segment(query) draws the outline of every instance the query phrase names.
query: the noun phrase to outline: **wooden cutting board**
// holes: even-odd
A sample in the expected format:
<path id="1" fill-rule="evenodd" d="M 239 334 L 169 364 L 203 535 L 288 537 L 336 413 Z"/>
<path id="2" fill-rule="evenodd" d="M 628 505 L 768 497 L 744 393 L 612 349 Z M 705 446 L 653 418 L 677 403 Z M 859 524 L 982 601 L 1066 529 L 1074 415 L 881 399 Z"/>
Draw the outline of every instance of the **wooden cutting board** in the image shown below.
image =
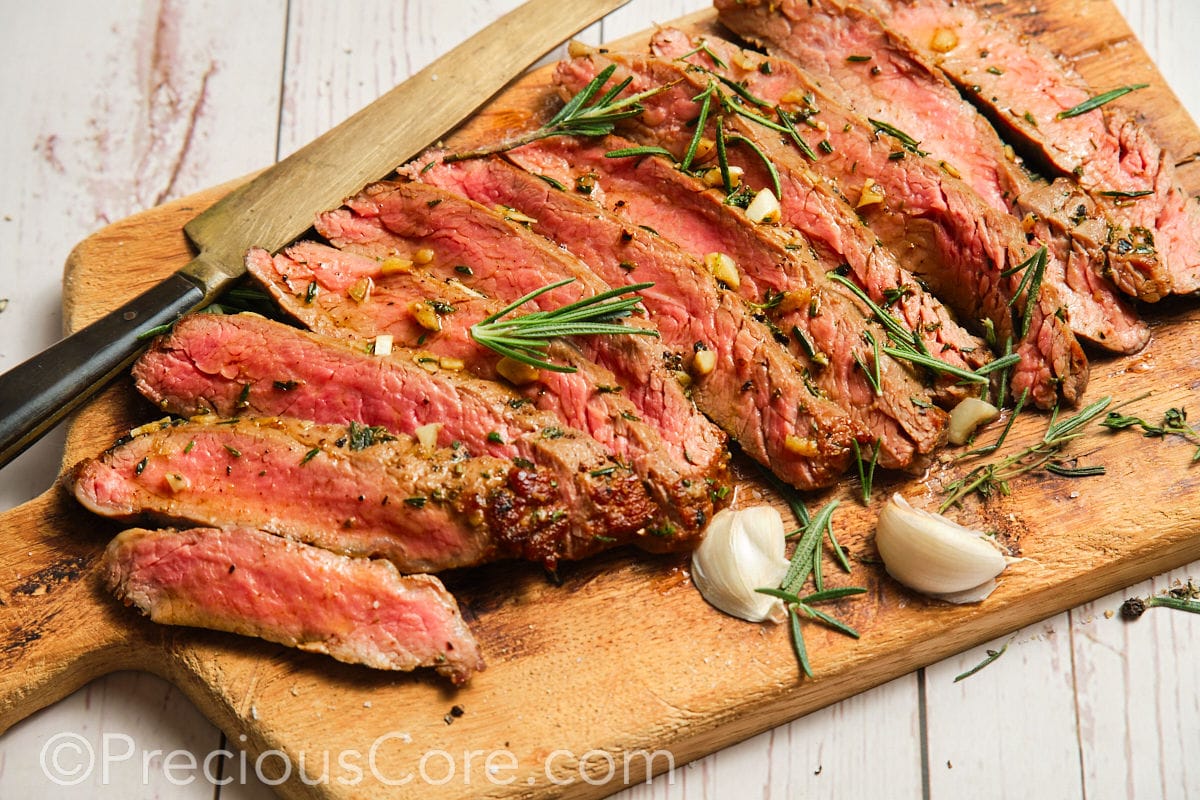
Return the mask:
<path id="1" fill-rule="evenodd" d="M 868 586 L 868 594 L 832 609 L 863 633 L 858 642 L 811 625 L 804 630 L 817 679 L 800 681 L 785 629 L 738 622 L 708 608 L 687 580 L 686 557 L 620 552 L 563 568 L 557 584 L 529 564 L 500 564 L 446 577 L 480 640 L 490 666 L 465 689 L 453 690 L 433 676 L 379 673 L 228 634 L 154 626 L 112 600 L 98 584 L 95 560 L 117 527 L 82 511 L 58 488 L 0 517 L 0 730 L 110 670 L 143 668 L 175 683 L 254 760 L 262 754 L 267 777 L 305 758 L 307 783 L 294 770 L 279 790 L 294 797 L 598 797 L 669 765 L 668 752 L 676 765 L 1042 618 L 1200 557 L 1200 466 L 1188 466 L 1195 446 L 1094 430 L 1075 448 L 1108 474 L 1079 481 L 1044 474 L 1015 482 L 1013 495 L 969 506 L 960 519 L 1003 531 L 1028 559 L 1010 568 L 994 596 L 978 606 L 952 607 L 923 600 L 892 583 L 871 560 L 874 513 L 855 502 L 856 484 L 809 499 L 812 506 L 836 496 L 844 500 L 835 518 L 840 539 L 857 558 L 849 578 L 827 563 L 831 583 Z M 1200 152 L 1200 134 L 1108 0 L 1059 0 L 1010 8 L 1016 24 L 1072 57 L 1097 88 L 1147 81 L 1152 87 L 1126 99 L 1156 136 L 1182 158 Z M 64 293 L 67 326 L 75 330 L 175 269 L 190 257 L 180 226 L 222 195 L 226 185 L 117 222 L 81 243 L 68 262 Z M 1200 390 L 1199 312 L 1195 301 L 1154 306 L 1154 341 L 1137 357 L 1095 360 L 1087 401 L 1106 395 L 1122 400 L 1154 392 L 1128 409 L 1156 419 L 1169 406 L 1196 408 Z M 64 467 L 99 452 L 130 427 L 157 416 L 122 379 L 76 416 L 68 436 Z M 546 98 L 544 70 L 521 81 L 472 124 L 477 131 L 520 126 Z M 952 464 L 917 478 L 876 480 L 876 502 L 897 489 L 926 507 L 937 505 L 938 479 L 954 473 Z M 1015 447 L 1040 438 L 1046 418 L 1031 414 L 1019 420 L 1009 441 Z M 1191 162 L 1180 169 L 1186 189 L 1200 191 L 1200 167 Z M 753 502 L 762 490 L 746 479 L 738 502 Z M 689 21 L 710 26 L 711 13 Z"/>

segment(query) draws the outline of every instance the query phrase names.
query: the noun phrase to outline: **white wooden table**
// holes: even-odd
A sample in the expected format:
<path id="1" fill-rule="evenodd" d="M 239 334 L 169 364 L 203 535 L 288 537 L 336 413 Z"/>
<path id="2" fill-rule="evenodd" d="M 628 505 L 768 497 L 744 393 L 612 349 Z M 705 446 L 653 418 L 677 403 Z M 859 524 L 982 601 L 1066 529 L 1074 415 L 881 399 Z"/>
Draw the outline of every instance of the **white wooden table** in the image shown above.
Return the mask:
<path id="1" fill-rule="evenodd" d="M 62 0 L 53 4 L 0 0 L 0 299 L 0 371 L 55 341 L 60 331 L 60 267 L 73 244 L 111 220 L 260 168 L 313 138 L 514 4 L 517 0 L 199 0 L 192 2 Z M 1200 575 L 1200 562 L 1036 624 L 987 647 L 1012 642 L 1005 656 L 971 679 L 954 684 L 953 677 L 983 658 L 982 646 L 627 790 L 628 798 L 996 797 L 1111 798 L 1200 798 L 1200 617 L 1159 609 L 1132 625 L 1107 616 L 1125 596 L 1162 590 L 1174 579 Z M 171 686 L 145 674 L 117 674 L 94 683 L 0 735 L 0 798 L 269 797 L 271 791 L 229 759 L 216 786 L 176 751 L 189 751 L 200 765 L 215 750 L 236 749 Z M 1200 78 L 1194 54 L 1200 35 L 1200 4 L 1194 0 L 1116 0 L 1119 6 L 1193 116 L 1200 116 Z M 9 508 L 43 491 L 57 473 L 62 434 L 50 436 L 0 473 L 0 508 Z M 703 0 L 636 0 L 580 37 L 590 42 L 624 35 L 704 6 Z M 73 788 L 52 783 L 41 762 L 67 734 L 77 735 L 111 758 L 107 776 L 98 768 Z M 76 764 L 68 751 L 60 759 L 65 770 Z"/>

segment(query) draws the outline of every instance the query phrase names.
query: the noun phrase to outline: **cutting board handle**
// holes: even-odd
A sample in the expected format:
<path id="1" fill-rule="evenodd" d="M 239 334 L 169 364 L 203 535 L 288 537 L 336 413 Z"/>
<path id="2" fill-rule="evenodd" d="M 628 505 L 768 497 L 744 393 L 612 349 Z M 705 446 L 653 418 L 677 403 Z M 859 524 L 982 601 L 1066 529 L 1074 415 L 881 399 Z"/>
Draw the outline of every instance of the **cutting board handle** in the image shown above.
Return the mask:
<path id="1" fill-rule="evenodd" d="M 0 514 L 0 733 L 32 713 L 61 699 L 96 677 L 112 671 L 136 667 L 134 643 L 147 634 L 135 615 L 126 612 L 104 589 L 99 572 L 100 555 L 112 532 L 104 521 L 90 518 L 57 483 L 51 490 L 25 504 Z"/>

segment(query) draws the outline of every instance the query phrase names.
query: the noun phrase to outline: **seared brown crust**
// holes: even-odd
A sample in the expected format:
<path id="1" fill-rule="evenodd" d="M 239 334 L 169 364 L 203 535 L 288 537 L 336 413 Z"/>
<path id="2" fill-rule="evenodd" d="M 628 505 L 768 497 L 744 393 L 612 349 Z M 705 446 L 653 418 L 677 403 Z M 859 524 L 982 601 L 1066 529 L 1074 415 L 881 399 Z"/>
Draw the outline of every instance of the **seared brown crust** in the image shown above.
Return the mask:
<path id="1" fill-rule="evenodd" d="M 81 503 L 96 513 L 127 521 L 147 519 L 166 524 L 188 523 L 220 527 L 255 527 L 344 554 L 387 558 L 404 572 L 428 572 L 517 556 L 554 566 L 559 559 L 576 559 L 642 536 L 655 511 L 633 474 L 609 474 L 592 506 L 604 510 L 604 517 L 583 532 L 570 523 L 571 514 L 553 474 L 519 463 L 487 456 L 467 457 L 461 450 L 425 448 L 408 437 L 393 437 L 380 430 L 322 425 L 284 418 L 212 419 L 151 423 L 98 458 L 84 461 L 66 479 Z"/>
<path id="2" fill-rule="evenodd" d="M 137 389 L 162 410 L 181 416 L 212 413 L 222 416 L 288 416 L 324 424 L 382 426 L 392 433 L 414 436 L 424 427 L 440 447 L 463 447 L 468 454 L 531 461 L 540 471 L 554 474 L 575 536 L 601 535 L 607 518 L 621 519 L 625 512 L 596 505 L 607 500 L 642 508 L 650 501 L 638 482 L 623 484 L 628 489 L 618 498 L 607 491 L 608 475 L 629 476 L 631 471 L 599 443 L 500 384 L 426 362 L 411 351 L 399 350 L 388 356 L 368 354 L 362 346 L 300 330 L 250 314 L 232 315 L 197 314 L 182 319 L 167 336 L 160 337 L 133 367 Z"/>
<path id="3" fill-rule="evenodd" d="M 247 269 L 265 285 L 281 307 L 311 328 L 327 335 L 365 343 L 379 333 L 390 333 L 424 368 L 448 358 L 462 363 L 467 372 L 493 380 L 504 380 L 496 370 L 499 357 L 471 340 L 469 326 L 500 310 L 503 305 L 454 279 L 444 280 L 425 269 L 385 275 L 380 260 L 310 242 L 299 242 L 274 257 L 258 249 L 247 255 Z M 684 439 L 666 437 L 628 396 L 623 380 L 580 353 L 570 342 L 552 343 L 549 352 L 554 361 L 575 367 L 576 373 L 560 373 L 542 369 L 535 381 L 519 389 L 522 397 L 596 439 L 643 478 L 646 489 L 661 507 L 663 520 L 650 528 L 670 533 L 670 544 L 695 543 L 729 484 L 726 450 L 707 451 L 702 438 L 694 464 L 685 459 Z M 434 332 L 418 323 L 412 312 L 413 304 L 426 304 L 432 301 L 447 312 L 439 316 L 441 329 Z M 359 303 L 350 293 L 356 284 L 369 280 L 373 288 L 369 301 Z"/>

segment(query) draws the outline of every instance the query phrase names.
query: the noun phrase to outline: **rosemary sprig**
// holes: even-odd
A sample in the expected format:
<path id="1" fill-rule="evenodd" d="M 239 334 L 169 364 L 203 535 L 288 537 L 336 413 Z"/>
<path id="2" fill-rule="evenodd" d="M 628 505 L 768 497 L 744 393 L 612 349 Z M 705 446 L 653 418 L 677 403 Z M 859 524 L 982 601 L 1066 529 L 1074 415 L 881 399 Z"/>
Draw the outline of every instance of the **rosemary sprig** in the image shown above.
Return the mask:
<path id="1" fill-rule="evenodd" d="M 481 157 L 506 151 L 541 139 L 565 135 L 596 137 L 607 135 L 613 131 L 617 122 L 636 116 L 644 110 L 641 101 L 668 89 L 673 83 L 666 84 L 619 99 L 619 95 L 632 81 L 632 75 L 618 82 L 597 100 L 592 101 L 614 74 L 617 65 L 611 64 L 603 70 L 575 95 L 546 123 L 535 130 L 490 146 L 467 152 L 448 154 L 443 160 L 448 163 Z"/>
<path id="2" fill-rule="evenodd" d="M 1149 84 L 1142 83 L 1117 88 L 1091 98 L 1070 109 L 1058 113 L 1055 118 L 1060 120 L 1078 116 L 1096 109 L 1128 93 L 1148 87 Z"/>
<path id="3" fill-rule="evenodd" d="M 956 683 L 974 675 L 995 661 L 1006 652 L 1011 640 L 1003 645 L 999 650 L 995 650 L 987 649 L 985 658 L 975 666 L 955 677 L 954 682 Z"/>
<path id="4" fill-rule="evenodd" d="M 1193 444 L 1200 445 L 1200 431 L 1188 424 L 1186 410 L 1182 408 L 1169 408 L 1164 414 L 1162 423 L 1154 426 L 1139 417 L 1123 415 L 1112 410 L 1100 424 L 1112 430 L 1120 430 L 1136 426 L 1142 428 L 1144 436 L 1161 438 L 1170 435 L 1176 435 Z M 1190 461 L 1200 461 L 1200 446 Z"/>
<path id="5" fill-rule="evenodd" d="M 784 600 L 788 615 L 793 648 L 803 674 L 809 677 L 813 675 L 803 636 L 801 617 L 815 620 L 854 638 L 860 637 L 857 630 L 813 606 L 820 603 L 865 593 L 867 589 L 859 587 L 824 588 L 821 567 L 822 543 L 826 534 L 843 571 L 850 572 L 849 560 L 833 534 L 832 516 L 840 502 L 836 500 L 829 502 L 814 515 L 810 515 L 793 491 L 772 477 L 771 482 L 777 486 L 802 525 L 801 530 L 796 532 L 800 537 L 792 554 L 788 571 L 779 587 L 760 588 L 756 591 Z M 812 576 L 815 591 L 805 596 L 799 594 L 801 589 Z"/>
<path id="6" fill-rule="evenodd" d="M 1008 481 L 1042 467 L 1056 459 L 1070 442 L 1082 435 L 1079 429 L 1088 424 L 1106 410 L 1111 402 L 1111 397 L 1103 397 L 1086 407 L 1073 417 L 1058 421 L 1056 407 L 1041 441 L 997 462 L 979 466 L 960 479 L 948 485 L 945 489 L 949 495 L 939 508 L 939 512 L 943 512 L 953 505 L 960 504 L 961 500 L 972 493 L 978 493 L 985 497 L 996 491 L 1008 494 Z"/>
<path id="7" fill-rule="evenodd" d="M 551 340 L 558 337 L 582 335 L 639 335 L 658 336 L 657 330 L 625 326 L 614 321 L 629 316 L 642 298 L 634 293 L 652 287 L 654 283 L 641 283 L 612 289 L 549 311 L 536 311 L 507 319 L 501 318 L 538 296 L 573 282 L 573 277 L 537 289 L 520 298 L 494 314 L 470 327 L 469 332 L 474 341 L 502 355 L 537 368 L 566 373 L 577 371 L 575 367 L 557 364 L 546 360 L 546 348 Z M 633 293 L 632 297 L 621 297 Z"/>
<path id="8" fill-rule="evenodd" d="M 883 133 L 897 140 L 904 149 L 917 155 L 922 156 L 928 155 L 928 153 L 919 149 L 921 142 L 916 140 L 911 136 L 901 130 L 890 124 L 873 118 L 868 118 L 869 123 L 871 124 L 876 134 Z"/>
<path id="9" fill-rule="evenodd" d="M 1148 189 L 1146 190 L 1133 191 L 1113 190 L 1108 190 L 1097 192 L 1100 196 L 1113 198 L 1134 199 L 1147 196 L 1154 194 L 1154 190 Z"/>
<path id="10" fill-rule="evenodd" d="M 1000 273 L 1004 278 L 1023 271 L 1022 277 L 1016 290 L 1008 301 L 1008 305 L 1012 307 L 1024 291 L 1026 299 L 1021 319 L 1020 334 L 1019 338 L 1022 339 L 1027 335 L 1043 279 L 1048 258 L 1047 248 L 1043 245 L 1032 256 L 1016 266 Z"/>
<path id="11" fill-rule="evenodd" d="M 864 459 L 859 444 L 855 439 L 851 443 L 854 454 L 861 490 L 861 500 L 864 505 L 869 505 L 872 492 L 874 475 L 881 447 L 881 438 L 876 438 L 873 445 L 870 460 Z"/>
<path id="12" fill-rule="evenodd" d="M 817 161 L 817 156 L 810 146 L 799 134 L 790 116 L 781 107 L 776 106 L 776 114 L 782 125 L 786 128 L 789 137 L 800 151 L 808 160 L 813 162 Z"/>

